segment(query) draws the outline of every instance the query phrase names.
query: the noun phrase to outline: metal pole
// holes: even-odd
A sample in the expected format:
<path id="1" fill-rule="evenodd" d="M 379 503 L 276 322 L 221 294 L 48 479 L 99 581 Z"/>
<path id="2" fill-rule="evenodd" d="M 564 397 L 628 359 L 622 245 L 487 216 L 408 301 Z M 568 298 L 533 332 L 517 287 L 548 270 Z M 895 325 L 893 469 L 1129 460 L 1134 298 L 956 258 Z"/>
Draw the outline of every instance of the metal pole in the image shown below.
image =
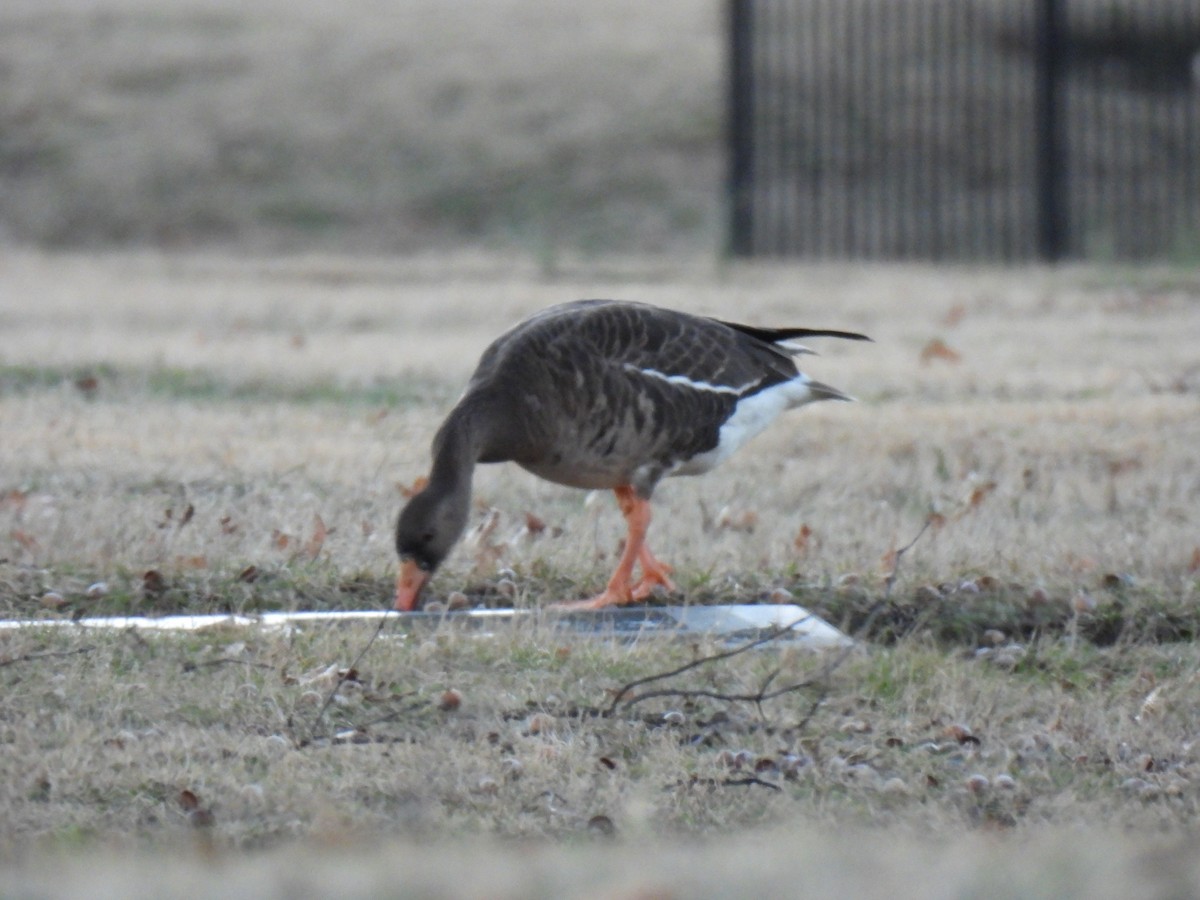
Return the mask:
<path id="1" fill-rule="evenodd" d="M 728 49 L 726 138 L 727 154 L 728 252 L 735 257 L 751 256 L 754 251 L 753 228 L 753 158 L 754 151 L 753 66 L 752 0 L 728 0 Z"/>
<path id="2" fill-rule="evenodd" d="M 1066 50 L 1065 0 L 1037 0 L 1036 87 L 1036 110 L 1037 252 L 1042 261 L 1059 261 L 1066 256 L 1068 233 L 1067 187 L 1066 106 L 1065 100 Z"/>

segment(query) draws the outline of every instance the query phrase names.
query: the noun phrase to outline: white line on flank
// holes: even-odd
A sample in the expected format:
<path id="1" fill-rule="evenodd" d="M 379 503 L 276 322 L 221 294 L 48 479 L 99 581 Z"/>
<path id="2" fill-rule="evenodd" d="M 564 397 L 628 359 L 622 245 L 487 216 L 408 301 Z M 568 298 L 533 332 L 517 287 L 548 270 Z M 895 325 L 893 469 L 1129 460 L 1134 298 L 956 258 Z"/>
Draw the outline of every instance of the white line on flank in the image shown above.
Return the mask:
<path id="1" fill-rule="evenodd" d="M 665 381 L 669 383 L 681 385 L 704 391 L 739 396 L 750 388 L 758 384 L 759 379 L 738 387 L 711 384 L 707 382 L 693 380 L 683 375 L 671 375 L 652 369 L 641 368 L 627 362 L 624 367 L 627 371 L 636 372 Z"/>

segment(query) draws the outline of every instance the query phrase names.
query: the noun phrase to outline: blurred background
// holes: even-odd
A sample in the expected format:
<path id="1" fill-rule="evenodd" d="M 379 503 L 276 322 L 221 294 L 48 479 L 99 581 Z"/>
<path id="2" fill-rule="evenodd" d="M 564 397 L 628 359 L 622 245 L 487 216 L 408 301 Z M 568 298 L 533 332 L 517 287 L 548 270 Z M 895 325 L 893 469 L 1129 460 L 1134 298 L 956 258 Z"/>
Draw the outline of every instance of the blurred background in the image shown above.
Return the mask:
<path id="1" fill-rule="evenodd" d="M 1000 260 L 1076 258 L 1197 260 L 1200 244 L 1200 0 L 614 0 L 581 6 L 541 0 L 346 0 L 340 3 L 220 0 L 6 0 L 0 7 L 0 241 L 47 248 L 200 248 L 258 253 L 318 251 L 393 254 L 468 248 L 527 254 L 536 259 L 628 253 Z"/>

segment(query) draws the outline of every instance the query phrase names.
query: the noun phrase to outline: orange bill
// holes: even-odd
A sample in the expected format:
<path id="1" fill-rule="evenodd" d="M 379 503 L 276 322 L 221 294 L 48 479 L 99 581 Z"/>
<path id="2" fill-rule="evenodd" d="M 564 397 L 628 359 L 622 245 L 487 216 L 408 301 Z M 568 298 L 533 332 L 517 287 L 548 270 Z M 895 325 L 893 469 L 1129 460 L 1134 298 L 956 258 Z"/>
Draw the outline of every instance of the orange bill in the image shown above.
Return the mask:
<path id="1" fill-rule="evenodd" d="M 405 612 L 415 609 L 421 591 L 429 577 L 429 573 L 423 570 L 413 560 L 403 560 L 396 582 L 395 610 Z"/>

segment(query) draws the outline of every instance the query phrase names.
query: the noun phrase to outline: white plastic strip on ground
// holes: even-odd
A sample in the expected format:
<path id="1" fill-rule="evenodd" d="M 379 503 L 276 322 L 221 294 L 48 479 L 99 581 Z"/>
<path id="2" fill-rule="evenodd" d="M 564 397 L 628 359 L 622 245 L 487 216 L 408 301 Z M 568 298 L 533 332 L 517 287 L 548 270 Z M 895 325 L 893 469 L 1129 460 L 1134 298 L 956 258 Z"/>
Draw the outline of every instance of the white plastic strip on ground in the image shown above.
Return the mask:
<path id="1" fill-rule="evenodd" d="M 433 623 L 458 620 L 477 625 L 514 621 L 520 618 L 541 615 L 552 623 L 578 632 L 599 636 L 651 634 L 730 634 L 791 626 L 791 641 L 818 648 L 847 646 L 853 641 L 842 632 L 800 606 L 788 605 L 737 605 L 678 607 L 637 607 L 595 612 L 572 612 L 556 616 L 552 611 L 503 609 L 474 610 L 457 613 L 396 613 L 388 610 L 269 612 L 251 616 L 226 614 L 149 617 L 97 617 L 76 619 L 0 620 L 0 630 L 27 628 L 79 628 L 140 629 L 166 631 L 192 631 L 208 628 L 260 626 L 270 628 L 312 622 L 377 621 L 384 616 L 395 616 L 399 623 Z"/>

